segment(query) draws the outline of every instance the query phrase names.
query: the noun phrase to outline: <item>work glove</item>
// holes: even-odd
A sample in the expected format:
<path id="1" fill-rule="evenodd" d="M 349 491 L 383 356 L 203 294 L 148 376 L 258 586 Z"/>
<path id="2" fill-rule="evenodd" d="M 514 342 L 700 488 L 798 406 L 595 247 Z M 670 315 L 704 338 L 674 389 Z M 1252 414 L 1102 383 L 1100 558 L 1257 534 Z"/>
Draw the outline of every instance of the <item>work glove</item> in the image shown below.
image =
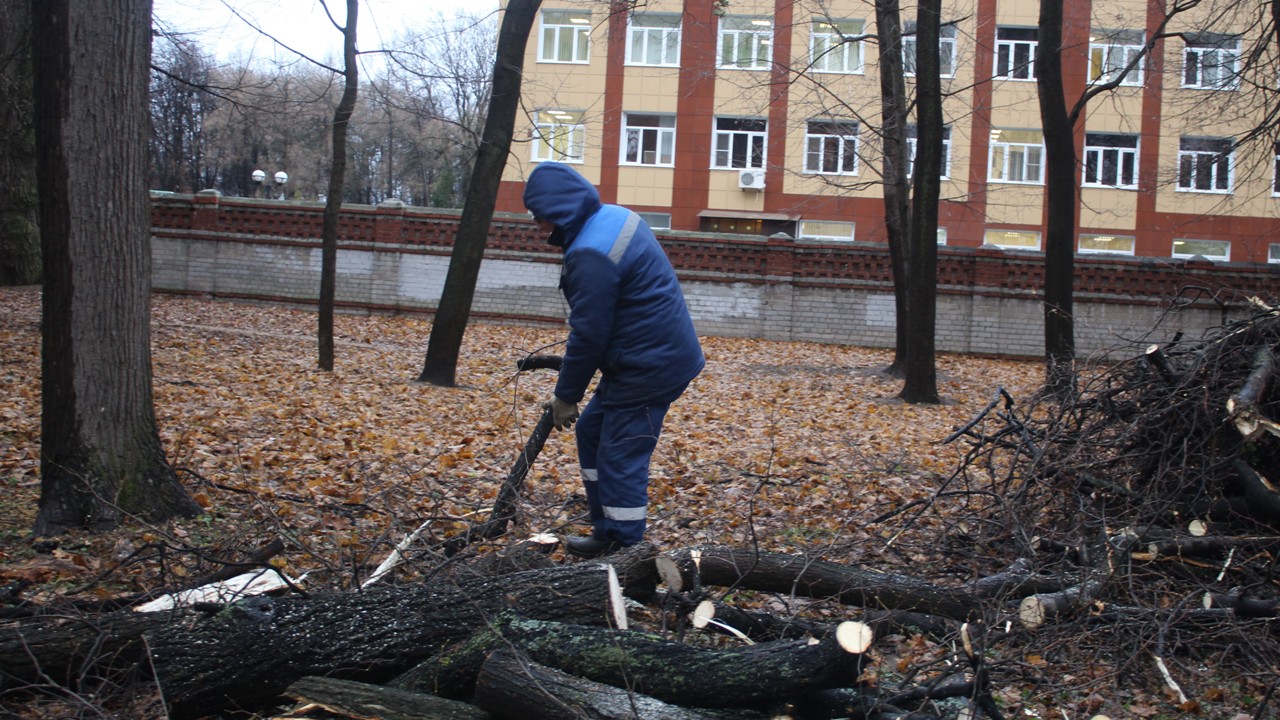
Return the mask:
<path id="1" fill-rule="evenodd" d="M 546 402 L 543 407 L 552 411 L 553 426 L 558 430 L 563 430 L 571 427 L 579 416 L 577 404 L 566 402 L 553 395 L 552 399 Z"/>

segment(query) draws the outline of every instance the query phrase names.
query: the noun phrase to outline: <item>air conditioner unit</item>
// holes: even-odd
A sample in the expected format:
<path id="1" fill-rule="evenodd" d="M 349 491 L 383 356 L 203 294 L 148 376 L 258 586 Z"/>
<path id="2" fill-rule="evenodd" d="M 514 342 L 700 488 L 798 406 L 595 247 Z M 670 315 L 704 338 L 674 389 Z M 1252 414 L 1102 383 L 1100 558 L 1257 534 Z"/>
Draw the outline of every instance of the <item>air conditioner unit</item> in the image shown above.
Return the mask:
<path id="1" fill-rule="evenodd" d="M 738 185 L 739 189 L 746 190 L 762 191 L 765 187 L 765 174 L 763 170 L 742 170 L 739 174 Z"/>

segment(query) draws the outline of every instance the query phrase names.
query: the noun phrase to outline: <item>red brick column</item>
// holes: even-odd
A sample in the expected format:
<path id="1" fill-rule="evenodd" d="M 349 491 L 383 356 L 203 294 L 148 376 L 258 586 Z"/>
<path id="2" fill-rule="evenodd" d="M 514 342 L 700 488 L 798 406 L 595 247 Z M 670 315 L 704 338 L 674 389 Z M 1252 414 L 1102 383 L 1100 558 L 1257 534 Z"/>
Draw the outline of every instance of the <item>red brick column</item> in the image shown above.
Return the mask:
<path id="1" fill-rule="evenodd" d="M 193 195 L 191 229 L 200 230 L 216 231 L 220 223 L 220 203 L 221 193 L 213 189 L 205 189 Z"/>
<path id="2" fill-rule="evenodd" d="M 765 266 L 765 283 L 770 284 L 791 283 L 794 275 L 796 241 L 785 233 L 777 233 L 767 239 L 766 245 L 767 251 Z"/>
<path id="3" fill-rule="evenodd" d="M 398 199 L 390 198 L 378 204 L 375 209 L 374 242 L 379 243 L 400 243 L 402 236 L 405 211 L 405 204 Z"/>

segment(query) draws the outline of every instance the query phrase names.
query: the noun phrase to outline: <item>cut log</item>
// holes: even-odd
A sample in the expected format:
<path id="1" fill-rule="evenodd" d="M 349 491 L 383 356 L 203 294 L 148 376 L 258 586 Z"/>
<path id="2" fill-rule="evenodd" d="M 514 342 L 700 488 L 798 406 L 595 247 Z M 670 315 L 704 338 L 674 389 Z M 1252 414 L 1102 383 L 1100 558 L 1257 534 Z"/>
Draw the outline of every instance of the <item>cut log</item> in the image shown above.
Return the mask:
<path id="1" fill-rule="evenodd" d="M 1227 399 L 1226 406 L 1228 417 L 1246 441 L 1255 441 L 1267 432 L 1280 437 L 1280 424 L 1265 417 L 1259 412 L 1259 406 L 1265 393 L 1273 378 L 1276 361 L 1269 348 L 1263 347 L 1256 352 L 1250 374 L 1237 392 Z"/>
<path id="2" fill-rule="evenodd" d="M 502 627 L 502 639 L 534 661 L 586 679 L 635 690 L 669 703 L 698 707 L 756 707 L 765 702 L 790 697 L 807 690 L 843 686 L 854 683 L 862 670 L 863 654 L 871 642 L 871 631 L 860 623 L 845 623 L 831 636 L 819 642 L 783 641 L 720 649 L 690 646 L 645 634 L 530 620 L 514 619 Z"/>
<path id="3" fill-rule="evenodd" d="M 1233 610 L 1239 617 L 1254 618 L 1272 618 L 1280 616 L 1280 600 L 1250 597 L 1237 592 L 1229 593 L 1218 593 L 1206 592 L 1203 597 L 1203 608 L 1227 608 Z"/>
<path id="4" fill-rule="evenodd" d="M 284 694 L 304 705 L 319 706 L 330 713 L 351 717 L 378 718 L 382 720 L 488 720 L 491 716 L 483 710 L 471 704 L 397 689 L 340 679 L 320 677 L 305 677 L 288 686 Z"/>
<path id="5" fill-rule="evenodd" d="M 999 573 L 977 579 L 968 585 L 968 590 L 978 597 L 989 599 L 1031 593 L 1055 592 L 1062 589 L 1065 583 L 1059 578 L 1040 575 L 1035 572 L 1032 561 L 1028 558 L 1020 558 Z"/>
<path id="6" fill-rule="evenodd" d="M 1274 549 L 1280 546 L 1280 537 L 1272 536 L 1213 536 L 1209 537 L 1187 537 L 1173 538 L 1149 544 L 1146 549 L 1153 556 L 1215 557 L 1234 549 Z"/>
<path id="7" fill-rule="evenodd" d="M 1144 356 L 1146 360 L 1157 372 L 1166 385 L 1172 386 L 1177 384 L 1177 376 L 1169 361 L 1158 344 L 1151 344 L 1145 351 Z"/>
<path id="8" fill-rule="evenodd" d="M 861 569 L 801 555 L 746 550 L 716 546 L 675 551 L 667 555 L 676 562 L 689 587 L 698 577 L 702 584 L 788 593 L 817 598 L 836 598 L 847 604 L 896 610 L 913 610 L 963 621 L 978 613 L 981 605 L 977 597 L 963 590 L 943 588 L 910 577 Z"/>
<path id="9" fill-rule="evenodd" d="M 1028 629 L 1037 629 L 1051 620 L 1067 613 L 1078 611 L 1090 604 L 1102 586 L 1101 581 L 1090 580 L 1080 584 L 1055 593 L 1044 593 L 1028 596 L 1021 601 L 1018 612 L 1020 622 Z"/>
<path id="10" fill-rule="evenodd" d="M 236 606 L 214 618 L 181 617 L 177 623 L 153 631 L 148 638 L 156 675 L 176 717 L 209 712 L 234 704 L 250 706 L 278 695 L 289 683 L 307 675 L 323 675 L 372 682 L 382 682 L 449 644 L 464 639 L 505 610 L 537 618 L 585 624 L 606 624 L 610 616 L 610 568 L 599 565 L 585 565 L 519 573 L 446 587 L 381 588 L 363 593 L 280 599 L 249 612 Z"/>
<path id="11" fill-rule="evenodd" d="M 738 718 L 767 718 L 766 714 L 743 710 L 724 711 L 683 708 L 627 690 L 579 678 L 522 658 L 509 648 L 500 648 L 491 654 L 483 664 L 475 691 L 475 703 L 496 717 L 514 720 L 561 720 L 565 718 L 588 720 L 632 720 L 637 717 L 649 720 L 734 720 Z"/>

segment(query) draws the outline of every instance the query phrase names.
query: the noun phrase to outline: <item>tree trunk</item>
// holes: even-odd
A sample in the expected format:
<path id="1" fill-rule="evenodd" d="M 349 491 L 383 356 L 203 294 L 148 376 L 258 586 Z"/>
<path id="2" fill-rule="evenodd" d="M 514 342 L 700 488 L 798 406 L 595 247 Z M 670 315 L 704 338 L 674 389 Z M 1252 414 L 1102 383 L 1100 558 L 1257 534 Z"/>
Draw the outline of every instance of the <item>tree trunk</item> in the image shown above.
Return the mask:
<path id="1" fill-rule="evenodd" d="M 909 350 L 907 320 L 909 316 L 908 280 L 910 269 L 906 247 L 910 237 L 909 186 L 907 175 L 908 149 L 906 138 L 906 98 L 900 14 L 900 3 L 896 0 L 876 0 L 875 9 L 879 55 L 882 125 L 881 137 L 884 149 L 883 182 L 883 198 L 885 209 L 885 227 L 893 277 L 896 316 L 895 331 L 895 357 L 887 372 L 895 377 L 904 375 Z"/>
<path id="2" fill-rule="evenodd" d="M 34 127 L 33 123 L 30 0 L 0 0 L 0 127 L 5 128 L 4 149 L 0 153 L 0 286 L 38 284 L 41 280 L 41 265 Z"/>
<path id="3" fill-rule="evenodd" d="M 911 219 L 907 241 L 909 270 L 908 274 L 907 361 L 904 367 L 904 385 L 898 397 L 909 403 L 938 403 L 935 344 L 936 314 L 938 204 L 940 193 L 943 126 L 939 47 L 941 0 L 921 0 L 918 7 L 916 92 L 917 122 L 917 153 L 912 177 L 913 185 Z"/>
<path id="4" fill-rule="evenodd" d="M 329 182 L 322 227 L 322 244 L 321 283 L 319 295 L 318 338 L 319 366 L 321 370 L 332 371 L 334 367 L 334 339 L 333 334 L 336 288 L 337 236 L 346 170 L 348 126 L 356 105 L 358 90 L 358 68 L 356 50 L 358 0 L 346 0 L 347 17 L 343 30 L 344 64 L 343 68 L 344 90 L 334 115 L 332 133 L 332 153 Z"/>
<path id="5" fill-rule="evenodd" d="M 284 694 L 305 705 L 316 704 L 343 716 L 373 718 L 384 720 L 487 720 L 491 715 L 472 705 L 428 695 L 347 680 L 323 677 L 306 677 L 290 685 Z"/>
<path id="6" fill-rule="evenodd" d="M 505 610 L 529 617 L 582 624 L 606 623 L 611 605 L 609 568 L 601 565 L 577 565 L 468 582 L 457 587 L 380 588 L 362 593 L 273 600 L 259 599 L 248 605 L 234 605 L 211 619 L 172 623 L 150 635 L 151 663 L 176 716 L 206 713 L 216 708 L 268 700 L 298 678 L 316 674 L 372 682 L 386 680 L 444 646 L 467 637 Z"/>
<path id="7" fill-rule="evenodd" d="M 199 514 L 200 508 L 181 486 L 163 454 L 153 408 L 149 321 L 150 267 L 150 219 L 147 187 L 148 79 L 151 7 L 150 0 L 51 0 L 33 3 L 33 35 L 40 212 L 46 284 L 43 296 L 41 493 L 35 533 L 56 533 L 75 526 L 112 527 L 131 514 L 153 521 Z"/>
<path id="8" fill-rule="evenodd" d="M 582 679 L 530 661 L 507 648 L 501 648 L 491 654 L 483 664 L 475 690 L 475 703 L 496 717 L 524 720 L 560 720 L 567 718 L 586 720 L 632 720 L 637 717 L 649 720 L 729 720 L 741 718 L 765 718 L 764 714 L 743 710 L 723 711 L 690 709 L 672 705 L 636 692 Z"/>
<path id="9" fill-rule="evenodd" d="M 700 584 L 789 593 L 816 598 L 836 597 L 843 603 L 894 610 L 913 610 L 958 620 L 968 619 L 979 611 L 980 603 L 976 597 L 963 590 L 938 587 L 910 577 L 865 570 L 804 556 L 724 547 L 705 547 L 668 553 L 686 576 L 684 585 L 691 588 Z"/>
<path id="10" fill-rule="evenodd" d="M 453 386 L 463 337 L 466 328 L 502 174 L 506 164 L 518 111 L 524 52 L 541 0 L 511 0 L 506 7 L 501 25 L 493 73 L 492 94 L 483 132 L 481 145 L 476 158 L 440 302 L 433 322 L 423 369 L 417 380 L 443 386 Z"/>
<path id="11" fill-rule="evenodd" d="M 1061 55 L 1064 19 L 1063 0 L 1042 0 L 1040 7 L 1039 41 L 1035 58 L 1038 90 L 1046 155 L 1045 182 L 1046 225 L 1045 240 L 1045 285 L 1044 322 L 1047 390 L 1065 398 L 1074 388 L 1074 367 L 1073 288 L 1076 215 L 1076 189 L 1080 171 L 1076 163 L 1074 124 L 1066 106 Z"/>

